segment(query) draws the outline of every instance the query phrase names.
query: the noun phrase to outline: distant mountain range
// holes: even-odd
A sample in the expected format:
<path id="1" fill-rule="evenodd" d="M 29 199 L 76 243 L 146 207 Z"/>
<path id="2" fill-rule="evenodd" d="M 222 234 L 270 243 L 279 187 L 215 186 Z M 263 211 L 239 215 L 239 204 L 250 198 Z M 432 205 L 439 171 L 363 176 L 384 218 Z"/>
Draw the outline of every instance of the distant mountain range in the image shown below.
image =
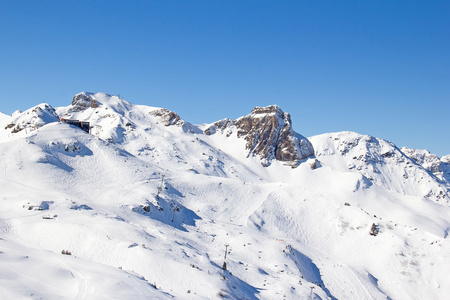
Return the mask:
<path id="1" fill-rule="evenodd" d="M 446 299 L 450 293 L 447 273 L 450 268 L 450 155 L 439 157 L 426 150 L 399 148 L 389 141 L 352 132 L 327 133 L 307 138 L 293 130 L 291 116 L 278 106 L 256 107 L 247 115 L 236 120 L 226 119 L 211 124 L 193 125 L 167 109 L 132 104 L 121 98 L 102 93 L 83 92 L 74 96 L 71 106 L 54 108 L 44 103 L 23 112 L 17 111 L 10 116 L 0 114 L 0 262 L 0 294 L 12 299 L 288 299 Z M 89 134 L 67 119 L 90 123 Z"/>

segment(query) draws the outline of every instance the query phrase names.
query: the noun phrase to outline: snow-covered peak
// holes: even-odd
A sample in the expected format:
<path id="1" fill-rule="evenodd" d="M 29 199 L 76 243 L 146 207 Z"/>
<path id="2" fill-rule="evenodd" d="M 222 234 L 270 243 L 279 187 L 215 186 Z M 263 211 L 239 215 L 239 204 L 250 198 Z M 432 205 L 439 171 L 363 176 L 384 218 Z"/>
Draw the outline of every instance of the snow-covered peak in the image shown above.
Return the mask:
<path id="1" fill-rule="evenodd" d="M 56 109 L 58 114 L 64 118 L 90 122 L 92 128 L 91 133 L 103 139 L 117 143 L 132 139 L 139 139 L 150 134 L 148 128 L 157 128 L 161 125 L 168 127 L 178 127 L 185 133 L 194 133 L 210 135 L 219 130 L 230 136 L 233 131 L 238 138 L 243 138 L 247 142 L 245 146 L 248 156 L 259 156 L 264 167 L 270 165 L 272 160 L 277 160 L 294 167 L 298 165 L 302 159 L 313 155 L 313 147 L 306 138 L 294 132 L 292 128 L 290 115 L 282 110 L 277 104 L 266 107 L 255 107 L 249 115 L 235 120 L 223 120 L 210 125 L 203 131 L 197 127 L 185 121 L 176 113 L 163 108 L 158 108 L 132 104 L 118 97 L 107 94 L 82 92 L 74 96 L 71 106 Z M 153 133 L 160 132 L 153 129 Z"/>
<path id="2" fill-rule="evenodd" d="M 109 94 L 102 93 L 81 92 L 73 97 L 72 105 L 68 108 L 70 112 L 78 112 L 83 111 L 90 108 L 97 108 L 101 106 L 110 109 L 119 114 L 123 115 L 132 108 L 132 104 L 118 96 L 114 96 Z"/>
<path id="3" fill-rule="evenodd" d="M 90 107 L 94 107 L 92 108 L 98 107 L 98 102 L 94 99 L 93 95 L 95 94 L 87 92 L 83 92 L 74 96 L 72 101 L 73 111 L 78 111 L 83 110 Z"/>
<path id="4" fill-rule="evenodd" d="M 441 158 L 427 150 L 409 149 L 411 148 L 403 147 L 401 149 L 403 153 L 404 153 L 409 157 L 415 162 L 423 167 L 432 174 L 439 178 L 439 179 L 444 181 L 450 184 L 450 155 L 444 156 Z"/>
<path id="5" fill-rule="evenodd" d="M 316 157 L 328 166 L 336 170 L 361 173 L 364 177 L 368 179 L 370 184 L 374 184 L 385 189 L 399 193 L 409 195 L 419 195 L 424 198 L 443 204 L 450 204 L 450 199 L 446 187 L 435 180 L 431 180 L 429 175 L 425 169 L 413 161 L 391 142 L 368 135 L 363 135 L 352 132 L 338 132 L 319 135 L 309 138 L 314 146 Z"/>
<path id="6" fill-rule="evenodd" d="M 274 115 L 278 117 L 279 118 L 284 119 L 290 114 L 285 113 L 278 105 L 269 105 L 271 106 L 263 107 L 258 107 L 258 106 L 253 108 L 250 114 L 253 118 L 260 118 L 269 115 Z"/>
<path id="7" fill-rule="evenodd" d="M 450 163 L 450 155 L 445 155 L 447 156 L 442 156 L 441 158 L 441 162 L 442 161 L 446 163 Z"/>
<path id="8" fill-rule="evenodd" d="M 49 123 L 56 122 L 58 121 L 58 116 L 54 108 L 50 105 L 46 103 L 43 103 L 38 105 L 23 112 L 17 111 L 13 113 L 10 117 L 4 117 L 0 119 L 1 125 L 6 132 L 11 133 L 16 133 L 20 132 L 25 129 L 32 131 L 37 129 Z"/>
<path id="9" fill-rule="evenodd" d="M 342 131 L 344 132 L 328 133 L 315 136 L 311 138 L 322 142 L 320 148 L 316 150 L 316 156 L 320 156 L 324 154 L 340 154 L 343 156 L 351 156 L 363 154 L 367 157 L 367 159 L 379 161 L 381 157 L 390 157 L 394 155 L 401 156 L 402 155 L 395 145 L 388 141 L 382 139 L 378 139 L 369 135 L 364 135 L 349 131 Z"/>
<path id="10" fill-rule="evenodd" d="M 404 153 L 418 164 L 423 166 L 426 169 L 432 173 L 439 172 L 439 167 L 441 162 L 440 158 L 436 155 L 427 150 L 413 149 L 411 149 L 406 147 L 402 147 L 401 149 L 403 153 Z"/>

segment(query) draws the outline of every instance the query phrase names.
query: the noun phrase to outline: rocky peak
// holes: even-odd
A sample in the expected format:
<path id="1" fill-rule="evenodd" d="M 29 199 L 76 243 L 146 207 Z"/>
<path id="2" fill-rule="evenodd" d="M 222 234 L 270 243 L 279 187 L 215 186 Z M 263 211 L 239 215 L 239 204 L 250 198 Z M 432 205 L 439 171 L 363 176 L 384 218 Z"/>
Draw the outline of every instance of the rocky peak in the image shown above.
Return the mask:
<path id="1" fill-rule="evenodd" d="M 149 113 L 159 118 L 165 126 L 172 126 L 170 125 L 183 126 L 186 122 L 176 113 L 164 108 L 160 108 L 162 109 L 157 109 Z"/>
<path id="2" fill-rule="evenodd" d="M 281 108 L 277 105 L 269 105 L 271 106 L 263 107 L 257 107 L 253 108 L 250 114 L 253 118 L 264 117 L 268 115 L 273 115 L 278 117 L 279 118 L 283 118 L 288 117 L 290 120 L 290 116 L 288 113 L 284 113 Z"/>
<path id="3" fill-rule="evenodd" d="M 150 112 L 150 114 L 158 118 L 161 123 L 166 127 L 170 126 L 174 126 L 179 127 L 185 132 L 194 133 L 202 133 L 202 131 L 198 129 L 198 127 L 187 122 L 180 117 L 177 113 L 164 108 L 159 108 L 161 109 L 156 109 Z"/>
<path id="4" fill-rule="evenodd" d="M 94 98 L 92 93 L 84 92 L 78 94 L 73 97 L 72 106 L 71 110 L 74 112 L 82 111 L 88 108 L 97 108 L 99 105 L 97 101 Z"/>
<path id="5" fill-rule="evenodd" d="M 267 107 L 255 107 L 249 115 L 240 118 L 234 121 L 228 119 L 217 122 L 205 130 L 205 134 L 213 134 L 219 130 L 223 131 L 227 128 L 235 127 L 237 130 L 237 136 L 246 140 L 246 147 L 249 156 L 254 155 L 259 156 L 263 165 L 266 166 L 270 165 L 271 161 L 275 159 L 293 167 L 297 167 L 301 160 L 307 157 L 314 155 L 314 150 L 311 143 L 304 137 L 294 132 L 292 128 L 290 115 L 282 111 L 280 107 L 276 105 L 272 105 Z"/>

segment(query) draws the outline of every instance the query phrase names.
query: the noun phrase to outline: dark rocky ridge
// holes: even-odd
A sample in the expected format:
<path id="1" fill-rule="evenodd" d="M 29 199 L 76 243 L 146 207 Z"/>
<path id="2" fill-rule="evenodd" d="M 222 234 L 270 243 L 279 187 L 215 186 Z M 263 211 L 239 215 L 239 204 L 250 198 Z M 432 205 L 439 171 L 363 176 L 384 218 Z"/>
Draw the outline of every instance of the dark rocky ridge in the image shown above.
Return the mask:
<path id="1" fill-rule="evenodd" d="M 314 155 L 314 150 L 312 144 L 304 137 L 293 132 L 291 119 L 289 114 L 282 111 L 280 107 L 274 105 L 266 107 L 255 107 L 248 116 L 242 117 L 236 120 L 225 119 L 217 122 L 204 130 L 205 134 L 209 135 L 220 131 L 224 132 L 228 129 L 227 135 L 231 133 L 230 129 L 234 127 L 237 129 L 237 136 L 246 140 L 246 147 L 249 156 L 258 154 L 264 167 L 270 165 L 271 161 L 275 159 L 293 167 L 297 167 L 301 160 Z"/>

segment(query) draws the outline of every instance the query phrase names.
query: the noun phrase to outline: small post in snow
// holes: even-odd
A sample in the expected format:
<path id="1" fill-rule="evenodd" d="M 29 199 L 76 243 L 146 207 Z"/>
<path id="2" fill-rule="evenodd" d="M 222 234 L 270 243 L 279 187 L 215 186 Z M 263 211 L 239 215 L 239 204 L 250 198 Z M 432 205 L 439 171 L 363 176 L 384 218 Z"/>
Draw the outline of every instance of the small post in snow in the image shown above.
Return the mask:
<path id="1" fill-rule="evenodd" d="M 227 253 L 227 249 L 229 246 L 229 244 L 225 244 L 226 249 L 225 252 L 224 261 L 222 269 L 225 270 L 227 270 L 226 259 Z"/>
<path id="2" fill-rule="evenodd" d="M 164 179 L 165 175 L 161 175 L 161 191 L 163 189 L 164 183 Z"/>
<path id="3" fill-rule="evenodd" d="M 226 249 L 225 252 L 224 260 L 226 260 L 227 253 L 227 249 L 229 246 L 229 244 L 225 244 Z"/>
<path id="4" fill-rule="evenodd" d="M 165 175 L 161 175 L 161 186 L 157 188 L 157 199 L 159 199 L 159 196 L 163 189 L 164 183 L 164 179 Z"/>

